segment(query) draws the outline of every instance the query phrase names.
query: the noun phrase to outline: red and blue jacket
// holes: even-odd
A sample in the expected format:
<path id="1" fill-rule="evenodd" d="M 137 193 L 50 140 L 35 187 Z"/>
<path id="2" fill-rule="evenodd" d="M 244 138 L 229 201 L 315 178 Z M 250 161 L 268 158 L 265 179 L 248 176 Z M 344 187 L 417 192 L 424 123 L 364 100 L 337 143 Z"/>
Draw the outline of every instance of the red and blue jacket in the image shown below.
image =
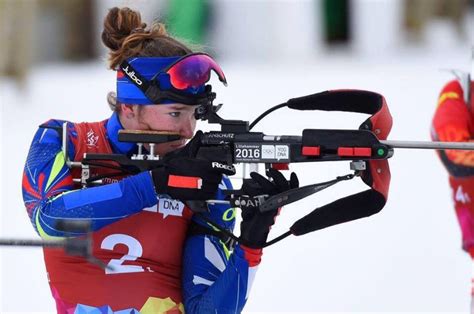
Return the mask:
<path id="1" fill-rule="evenodd" d="M 474 258 L 474 151 L 460 150 L 446 150 L 444 151 L 437 151 L 442 162 L 449 174 L 449 180 L 452 191 L 452 196 L 454 203 L 457 216 L 462 233 L 462 245 L 464 250 L 471 252 Z M 470 102 L 466 103 L 464 95 L 467 91 L 464 91 L 460 84 L 456 79 L 447 83 L 441 91 L 438 101 L 437 108 L 432 121 L 431 138 L 436 141 L 457 142 L 468 142 L 474 140 L 474 97 L 471 95 Z M 471 93 L 474 91 L 474 82 L 471 82 Z"/>
<path id="2" fill-rule="evenodd" d="M 260 261 L 261 251 L 255 251 L 236 246 L 231 253 L 220 239 L 212 235 L 192 235 L 187 232 L 191 221 L 206 226 L 192 211 L 179 200 L 170 199 L 168 195 L 156 195 L 149 171 L 119 179 L 111 174 L 114 170 L 93 167 L 91 175 L 104 175 L 106 184 L 83 189 L 72 179 L 80 177 L 80 169 L 69 168 L 65 160 L 81 161 L 85 153 L 117 153 L 131 155 L 136 148 L 134 144 L 118 142 L 118 130 L 123 128 L 115 112 L 111 118 L 101 122 L 87 123 L 74 123 L 57 120 L 50 120 L 40 127 L 34 137 L 25 165 L 22 185 L 24 202 L 33 227 L 43 239 L 62 239 L 68 237 L 80 237 L 84 234 L 61 231 L 55 227 L 58 219 L 89 219 L 92 224 L 93 256 L 109 266 L 104 269 L 81 257 L 68 255 L 60 248 L 44 248 L 44 257 L 50 286 L 59 313 L 185 313 L 240 313 L 245 304 L 255 272 Z M 235 224 L 235 209 L 223 204 L 209 205 L 209 217 L 232 232 Z M 65 126 L 68 156 L 64 156 L 59 129 Z M 222 190 L 232 188 L 229 179 L 224 177 L 216 198 L 223 199 Z"/>

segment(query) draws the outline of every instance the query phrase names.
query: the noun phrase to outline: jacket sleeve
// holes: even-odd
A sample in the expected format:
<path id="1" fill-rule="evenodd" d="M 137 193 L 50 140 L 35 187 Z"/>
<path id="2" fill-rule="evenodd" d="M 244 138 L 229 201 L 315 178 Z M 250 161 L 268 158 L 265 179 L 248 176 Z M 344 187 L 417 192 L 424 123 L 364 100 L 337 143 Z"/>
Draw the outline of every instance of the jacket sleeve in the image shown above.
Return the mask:
<path id="1" fill-rule="evenodd" d="M 463 91 L 460 85 L 457 81 L 450 81 L 443 89 L 440 94 L 437 108 L 432 123 L 432 139 L 437 141 L 460 142 L 467 142 L 473 140 L 472 136 L 473 132 L 472 115 L 463 97 Z M 474 151 L 458 150 L 447 150 L 440 152 L 440 156 L 449 170 L 461 167 L 474 167 Z"/>
<path id="2" fill-rule="evenodd" d="M 61 148 L 61 140 L 58 132 L 54 129 L 40 127 L 34 136 L 24 168 L 22 184 L 22 190 L 24 203 L 31 221 L 35 229 L 41 237 L 46 238 L 73 236 L 81 235 L 77 233 L 64 232 L 55 228 L 56 223 L 58 219 L 91 219 L 93 232 L 118 220 L 138 212 L 144 208 L 154 206 L 157 201 L 150 175 L 146 172 L 126 178 L 117 183 L 96 187 L 74 190 L 72 176 Z M 62 122 L 55 120 L 49 120 L 49 126 L 60 126 Z M 71 152 L 75 148 L 71 146 Z M 71 140 L 68 145 L 72 145 Z"/>
<path id="3" fill-rule="evenodd" d="M 218 238 L 212 235 L 195 235 L 188 238 L 185 244 L 183 259 L 183 292 L 184 304 L 186 313 L 240 313 L 245 305 L 261 256 L 261 250 L 254 250 L 242 247 L 238 244 L 231 253 L 224 243 Z M 211 219 L 230 231 L 235 227 L 235 208 L 231 208 L 227 205 L 217 204 L 209 206 Z M 230 183 L 226 177 L 221 188 L 230 188 Z M 224 198 L 219 192 L 217 199 Z M 201 220 L 196 223 L 204 224 Z"/>

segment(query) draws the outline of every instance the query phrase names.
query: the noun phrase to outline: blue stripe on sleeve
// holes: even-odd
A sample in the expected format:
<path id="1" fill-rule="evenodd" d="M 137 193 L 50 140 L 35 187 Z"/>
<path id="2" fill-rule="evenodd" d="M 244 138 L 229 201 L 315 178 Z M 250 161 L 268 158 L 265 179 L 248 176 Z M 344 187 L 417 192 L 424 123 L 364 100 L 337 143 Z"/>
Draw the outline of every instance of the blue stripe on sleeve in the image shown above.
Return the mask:
<path id="1" fill-rule="evenodd" d="M 150 207 L 156 204 L 157 200 L 149 172 L 144 172 L 137 175 L 131 176 L 124 179 L 117 183 L 69 192 L 48 202 L 40 210 L 40 220 L 41 226 L 48 235 L 55 236 L 65 236 L 72 235 L 54 229 L 57 219 L 90 219 L 92 223 L 92 230 L 95 231 L 118 220 L 141 211 L 143 208 Z"/>

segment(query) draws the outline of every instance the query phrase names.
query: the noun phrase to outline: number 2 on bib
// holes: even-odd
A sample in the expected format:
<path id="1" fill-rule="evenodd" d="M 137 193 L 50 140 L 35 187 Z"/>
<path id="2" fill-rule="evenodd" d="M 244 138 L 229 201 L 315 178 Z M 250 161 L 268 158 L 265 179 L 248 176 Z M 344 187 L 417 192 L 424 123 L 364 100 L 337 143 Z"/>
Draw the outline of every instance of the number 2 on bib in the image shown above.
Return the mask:
<path id="1" fill-rule="evenodd" d="M 102 241 L 101 246 L 102 249 L 113 250 L 117 244 L 122 244 L 128 247 L 128 253 L 124 255 L 119 259 L 111 259 L 107 266 L 108 266 L 105 270 L 106 274 L 131 273 L 144 271 L 143 267 L 136 265 L 122 265 L 126 261 L 135 261 L 137 258 L 142 256 L 143 250 L 141 245 L 139 241 L 132 237 L 128 235 L 122 234 L 113 234 L 108 236 Z"/>

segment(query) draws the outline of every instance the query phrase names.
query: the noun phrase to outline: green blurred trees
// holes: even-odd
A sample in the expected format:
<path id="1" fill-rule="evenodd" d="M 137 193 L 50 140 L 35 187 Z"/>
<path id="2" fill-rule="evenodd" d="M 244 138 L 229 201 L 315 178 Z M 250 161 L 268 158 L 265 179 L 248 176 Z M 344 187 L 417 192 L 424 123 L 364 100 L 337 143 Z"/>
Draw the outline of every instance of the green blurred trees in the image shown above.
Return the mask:
<path id="1" fill-rule="evenodd" d="M 205 40 L 207 22 L 209 17 L 209 10 L 210 6 L 207 0 L 170 0 L 168 6 L 168 12 L 166 24 L 167 24 L 168 28 L 173 35 L 195 44 L 203 44 Z"/>

